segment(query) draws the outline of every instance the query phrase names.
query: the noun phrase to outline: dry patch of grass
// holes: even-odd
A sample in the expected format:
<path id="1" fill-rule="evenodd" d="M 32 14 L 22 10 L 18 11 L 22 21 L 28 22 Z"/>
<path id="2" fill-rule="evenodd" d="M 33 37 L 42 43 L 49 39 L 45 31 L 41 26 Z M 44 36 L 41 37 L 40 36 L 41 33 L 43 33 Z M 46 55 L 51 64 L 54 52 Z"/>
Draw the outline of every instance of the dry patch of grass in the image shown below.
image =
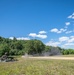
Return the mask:
<path id="1" fill-rule="evenodd" d="M 74 75 L 74 60 L 58 60 L 44 59 L 45 60 L 37 59 L 24 58 L 20 58 L 19 61 L 13 62 L 0 62 L 0 75 Z"/>

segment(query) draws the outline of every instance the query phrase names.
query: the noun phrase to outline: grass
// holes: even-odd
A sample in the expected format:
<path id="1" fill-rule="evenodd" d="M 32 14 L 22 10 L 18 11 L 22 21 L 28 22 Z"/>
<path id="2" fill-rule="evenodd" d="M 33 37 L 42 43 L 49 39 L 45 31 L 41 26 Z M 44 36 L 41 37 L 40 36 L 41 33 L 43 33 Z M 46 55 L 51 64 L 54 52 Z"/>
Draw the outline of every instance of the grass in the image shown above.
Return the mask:
<path id="1" fill-rule="evenodd" d="M 45 59 L 43 60 L 37 59 L 33 59 L 25 58 L 27 59 L 23 58 L 19 58 L 18 60 L 20 61 L 10 62 L 0 62 L 0 75 L 74 75 L 74 60 L 49 60 Z"/>

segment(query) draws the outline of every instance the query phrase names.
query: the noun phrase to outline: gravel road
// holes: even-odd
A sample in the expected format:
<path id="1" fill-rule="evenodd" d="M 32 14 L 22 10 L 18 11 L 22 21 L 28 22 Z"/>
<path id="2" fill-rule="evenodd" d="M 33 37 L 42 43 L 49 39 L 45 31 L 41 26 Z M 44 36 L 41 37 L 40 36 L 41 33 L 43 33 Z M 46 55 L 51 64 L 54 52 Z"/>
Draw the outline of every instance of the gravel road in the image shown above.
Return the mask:
<path id="1" fill-rule="evenodd" d="M 63 60 L 74 60 L 74 57 L 66 57 L 54 56 L 51 56 L 47 57 L 29 57 L 27 58 L 36 59 L 52 59 Z"/>

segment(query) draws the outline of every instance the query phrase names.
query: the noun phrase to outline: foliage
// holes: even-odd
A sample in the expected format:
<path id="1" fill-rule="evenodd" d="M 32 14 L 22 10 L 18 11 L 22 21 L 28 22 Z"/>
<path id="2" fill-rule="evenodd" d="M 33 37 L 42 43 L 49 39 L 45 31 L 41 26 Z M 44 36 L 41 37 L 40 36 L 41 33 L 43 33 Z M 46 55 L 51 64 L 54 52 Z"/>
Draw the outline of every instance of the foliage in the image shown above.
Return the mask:
<path id="1" fill-rule="evenodd" d="M 35 54 L 39 54 L 39 55 L 43 52 L 45 52 L 46 56 L 47 54 L 46 53 L 53 55 L 56 55 L 62 53 L 63 55 L 67 54 L 65 55 L 70 54 L 74 54 L 74 50 L 72 49 L 63 49 L 59 47 L 55 47 L 49 46 L 44 45 L 42 41 L 38 40 L 34 39 L 36 40 L 17 40 L 14 36 L 14 39 L 12 40 L 8 38 L 6 38 L 0 37 L 0 56 L 1 56 L 6 52 L 10 54 L 8 55 L 22 55 L 26 53 L 33 55 Z"/>
<path id="2" fill-rule="evenodd" d="M 5 55 L 5 52 L 9 53 L 10 49 L 8 45 L 6 44 L 1 44 L 0 47 L 0 55 L 1 57 L 4 53 Z"/>
<path id="3" fill-rule="evenodd" d="M 45 50 L 46 52 L 51 51 L 51 50 L 50 46 L 45 46 Z"/>
<path id="4" fill-rule="evenodd" d="M 72 49 L 63 49 L 62 52 L 63 56 L 64 55 L 74 54 L 74 50 Z"/>
<path id="5" fill-rule="evenodd" d="M 0 56 L 1 56 L 6 52 L 8 52 L 10 56 L 11 55 L 22 55 L 26 53 L 31 54 L 41 53 L 45 48 L 45 45 L 39 40 L 17 40 L 14 36 L 14 38 L 15 39 L 11 40 L 7 38 L 0 37 Z"/>

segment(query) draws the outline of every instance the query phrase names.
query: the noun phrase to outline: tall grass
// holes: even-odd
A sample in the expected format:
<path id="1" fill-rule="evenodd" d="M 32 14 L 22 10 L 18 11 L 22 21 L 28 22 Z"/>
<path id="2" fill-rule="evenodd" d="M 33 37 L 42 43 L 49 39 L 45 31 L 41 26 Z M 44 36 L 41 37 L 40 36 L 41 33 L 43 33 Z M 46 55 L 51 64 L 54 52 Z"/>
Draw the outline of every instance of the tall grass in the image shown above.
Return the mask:
<path id="1" fill-rule="evenodd" d="M 51 60 L 43 59 L 45 60 L 35 59 L 31 59 L 27 58 L 29 59 L 21 58 L 20 57 L 19 61 L 11 62 L 0 62 L 0 75 L 74 75 L 74 61 L 72 60 Z"/>

